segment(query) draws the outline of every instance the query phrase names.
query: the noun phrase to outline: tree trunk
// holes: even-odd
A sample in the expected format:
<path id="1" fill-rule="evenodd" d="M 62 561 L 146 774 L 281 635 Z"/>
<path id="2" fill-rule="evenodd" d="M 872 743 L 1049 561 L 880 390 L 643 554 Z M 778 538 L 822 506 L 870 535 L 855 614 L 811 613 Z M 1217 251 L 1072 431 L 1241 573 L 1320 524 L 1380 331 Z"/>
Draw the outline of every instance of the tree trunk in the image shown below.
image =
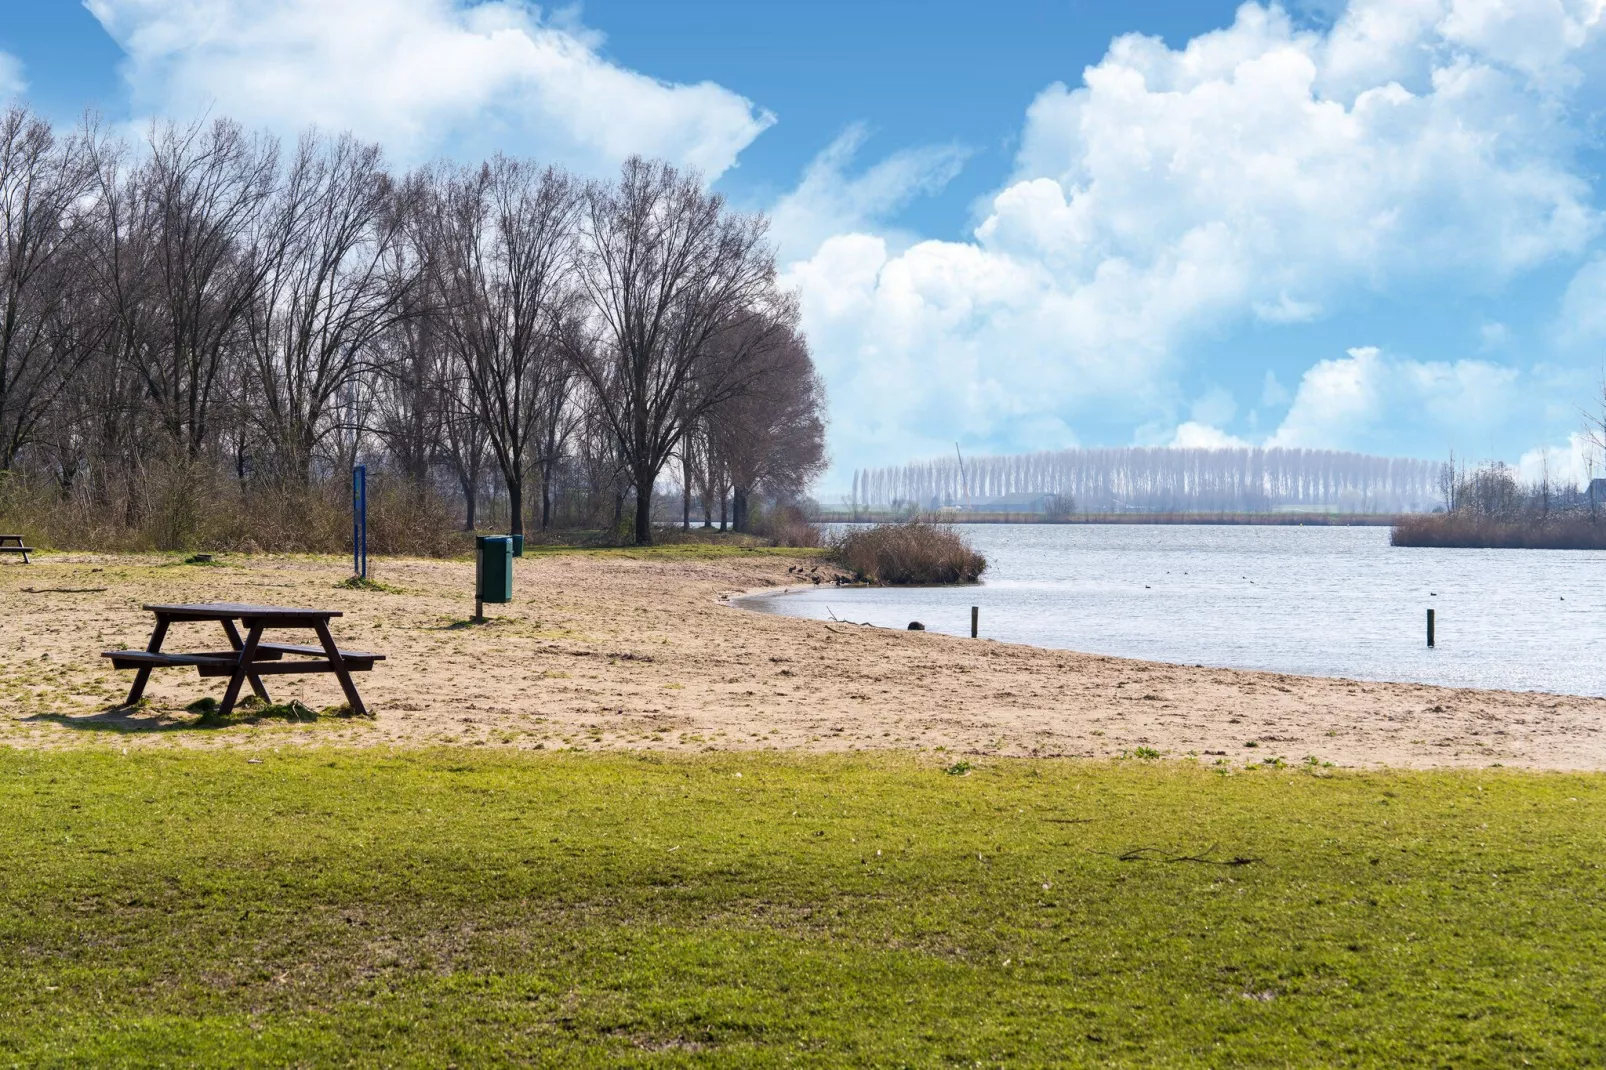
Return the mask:
<path id="1" fill-rule="evenodd" d="M 733 506 L 733 530 L 737 533 L 747 532 L 748 512 L 748 491 L 742 487 L 734 487 L 732 492 Z"/>
<path id="2" fill-rule="evenodd" d="M 465 474 L 460 480 L 465 498 L 465 521 L 463 531 L 468 532 L 474 532 L 476 525 L 476 516 L 477 480 Z"/>
<path id="3" fill-rule="evenodd" d="M 541 514 L 540 527 L 543 532 L 549 530 L 551 519 L 551 481 L 552 463 L 549 459 L 541 465 Z"/>
<path id="4" fill-rule="evenodd" d="M 507 480 L 507 488 L 509 497 L 510 519 L 509 534 L 518 535 L 523 535 L 522 494 L 523 486 L 523 477 L 521 472 L 516 477 Z"/>
<path id="5" fill-rule="evenodd" d="M 635 543 L 639 546 L 652 545 L 651 505 L 656 473 L 642 475 L 638 474 L 636 481 L 635 524 Z"/>
<path id="6" fill-rule="evenodd" d="M 725 488 L 721 488 L 720 493 L 720 518 L 719 529 L 723 534 L 727 529 L 727 525 L 728 515 L 727 511 L 728 497 Z"/>

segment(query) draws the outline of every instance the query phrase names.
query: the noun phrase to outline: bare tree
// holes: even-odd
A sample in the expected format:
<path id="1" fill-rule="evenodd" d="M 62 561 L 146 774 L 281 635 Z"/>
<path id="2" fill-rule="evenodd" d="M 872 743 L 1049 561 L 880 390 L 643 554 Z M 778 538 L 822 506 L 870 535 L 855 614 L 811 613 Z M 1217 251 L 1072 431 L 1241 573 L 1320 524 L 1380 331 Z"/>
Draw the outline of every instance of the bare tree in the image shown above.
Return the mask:
<path id="1" fill-rule="evenodd" d="M 775 288 L 774 252 L 765 240 L 764 218 L 728 212 L 721 197 L 705 193 L 696 174 L 684 174 L 664 163 L 633 158 L 624 165 L 618 183 L 589 186 L 582 226 L 580 276 L 594 312 L 591 338 L 571 354 L 594 394 L 629 471 L 636 496 L 635 541 L 651 544 L 651 503 L 657 476 L 683 437 L 685 427 L 712 406 L 740 391 L 753 375 L 753 348 L 769 344 L 762 331 L 747 331 L 745 347 L 730 347 L 717 362 L 707 358 L 720 335 L 743 330 L 754 318 L 771 317 L 784 301 Z"/>
<path id="2" fill-rule="evenodd" d="M 301 138 L 294 159 L 274 194 L 257 255 L 261 265 L 261 284 L 246 310 L 243 339 L 256 385 L 254 410 L 280 477 L 304 485 L 309 481 L 314 453 L 330 426 L 330 410 L 365 364 L 372 368 L 376 341 L 407 309 L 407 298 L 418 276 L 405 236 L 409 208 L 384 170 L 379 146 L 359 143 L 348 134 L 329 141 L 310 133 Z"/>
<path id="3" fill-rule="evenodd" d="M 754 350 L 754 367 L 747 388 L 719 404 L 710 412 L 711 433 L 729 476 L 732 493 L 732 519 L 735 532 L 749 531 L 750 498 L 758 489 L 779 500 L 796 498 L 825 469 L 824 390 L 816 374 L 805 341 L 790 323 L 778 330 L 756 322 L 747 328 L 762 330 L 770 339 L 770 344 Z M 744 344 L 738 334 L 736 344 Z"/>
<path id="4" fill-rule="evenodd" d="M 0 471 L 9 470 L 54 401 L 92 351 L 100 327 L 87 313 L 92 302 L 83 272 L 88 224 L 81 202 L 93 184 L 94 168 L 85 137 L 58 139 L 44 121 L 17 105 L 0 116 L 0 301 Z"/>
<path id="5" fill-rule="evenodd" d="M 451 367 L 436 332 L 437 320 L 422 302 L 414 304 L 377 338 L 376 434 L 383 440 L 390 456 L 409 484 L 421 490 L 428 482 L 431 466 L 447 455 L 448 448 L 443 439 L 448 418 Z"/>
<path id="6" fill-rule="evenodd" d="M 225 362 L 233 350 L 239 328 L 257 296 L 264 266 L 255 246 L 277 173 L 277 145 L 268 137 L 248 137 L 236 123 L 220 119 L 208 124 L 155 126 L 150 133 L 149 156 L 134 173 L 110 234 L 115 271 L 108 276 L 119 286 L 118 303 L 132 345 L 130 351 L 171 440 L 190 458 L 198 456 L 209 439 L 209 421 Z M 136 319 L 148 319 L 148 331 L 139 329 Z"/>
<path id="7" fill-rule="evenodd" d="M 451 366 L 451 373 L 442 383 L 441 441 L 443 454 L 457 482 L 464 501 L 464 531 L 475 531 L 478 522 L 477 509 L 485 470 L 490 461 L 491 450 L 487 426 L 478 416 L 474 394 L 466 375 L 462 374 L 460 363 L 454 360 Z"/>
<path id="8" fill-rule="evenodd" d="M 558 326 L 562 336 L 557 346 L 564 358 L 553 363 L 542 377 L 537 400 L 537 415 L 541 436 L 535 461 L 539 472 L 541 505 L 539 526 L 543 532 L 552 526 L 553 499 L 557 474 L 571 435 L 583 421 L 583 412 L 573 403 L 576 390 L 575 376 L 572 365 L 565 357 L 577 347 L 574 338 L 580 328 L 579 320 L 571 314 Z"/>
<path id="9" fill-rule="evenodd" d="M 508 492 L 513 534 L 523 533 L 524 481 L 532 459 L 546 437 L 544 423 L 561 406 L 562 385 L 568 382 L 562 349 L 573 317 L 572 262 L 579 192 L 571 177 L 553 168 L 543 169 L 499 155 L 486 165 L 449 176 L 435 200 L 432 222 L 440 289 L 446 306 L 442 331 L 456 352 Z"/>

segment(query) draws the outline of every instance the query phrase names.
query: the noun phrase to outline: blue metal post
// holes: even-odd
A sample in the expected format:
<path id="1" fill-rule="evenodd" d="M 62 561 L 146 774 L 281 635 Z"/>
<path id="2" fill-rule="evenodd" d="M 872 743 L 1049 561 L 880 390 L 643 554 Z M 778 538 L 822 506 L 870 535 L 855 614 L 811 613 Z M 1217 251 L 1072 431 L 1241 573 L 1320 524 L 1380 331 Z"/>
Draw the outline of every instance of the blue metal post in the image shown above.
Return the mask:
<path id="1" fill-rule="evenodd" d="M 356 465 L 353 470 L 353 553 L 354 573 L 363 579 L 367 579 L 366 518 L 366 465 Z"/>

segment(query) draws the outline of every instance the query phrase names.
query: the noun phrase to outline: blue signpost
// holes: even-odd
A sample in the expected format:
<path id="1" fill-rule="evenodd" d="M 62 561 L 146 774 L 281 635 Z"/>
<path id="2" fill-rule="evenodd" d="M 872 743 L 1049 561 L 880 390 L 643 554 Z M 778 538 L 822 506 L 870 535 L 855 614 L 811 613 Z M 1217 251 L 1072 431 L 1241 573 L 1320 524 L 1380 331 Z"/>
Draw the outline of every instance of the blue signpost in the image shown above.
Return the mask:
<path id="1" fill-rule="evenodd" d="M 356 465 L 353 470 L 353 552 L 354 574 L 363 579 L 367 579 L 366 514 L 366 465 Z"/>

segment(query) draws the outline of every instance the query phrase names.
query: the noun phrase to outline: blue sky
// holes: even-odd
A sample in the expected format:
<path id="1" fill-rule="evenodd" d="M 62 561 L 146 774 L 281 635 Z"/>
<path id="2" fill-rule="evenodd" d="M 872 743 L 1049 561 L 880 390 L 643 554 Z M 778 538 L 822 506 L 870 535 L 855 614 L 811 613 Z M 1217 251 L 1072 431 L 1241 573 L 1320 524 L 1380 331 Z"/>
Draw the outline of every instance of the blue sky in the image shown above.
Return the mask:
<path id="1" fill-rule="evenodd" d="M 1606 24 L 1599 0 L 1358 0 L 1284 5 L 1003 0 L 988 5 L 595 1 L 575 8 L 433 0 L 39 0 L 9 0 L 0 31 L 0 82 L 63 123 L 89 105 L 117 123 L 211 108 L 288 134 L 313 120 L 381 141 L 398 164 L 505 149 L 604 174 L 633 151 L 700 167 L 736 205 L 768 211 L 832 400 L 830 495 L 846 486 L 853 468 L 945 453 L 956 439 L 971 454 L 1090 445 L 1271 443 L 1426 456 L 1496 457 L 1582 476 L 1589 453 L 1578 412 L 1599 389 L 1606 318 L 1600 178 Z"/>

